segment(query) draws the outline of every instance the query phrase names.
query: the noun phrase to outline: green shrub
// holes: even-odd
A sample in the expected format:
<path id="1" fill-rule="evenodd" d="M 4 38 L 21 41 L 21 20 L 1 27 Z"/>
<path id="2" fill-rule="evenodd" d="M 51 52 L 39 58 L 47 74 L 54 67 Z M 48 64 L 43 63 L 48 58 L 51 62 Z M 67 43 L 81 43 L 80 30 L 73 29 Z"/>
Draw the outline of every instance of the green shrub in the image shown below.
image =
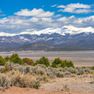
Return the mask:
<path id="1" fill-rule="evenodd" d="M 74 63 L 73 65 L 72 61 L 69 61 L 65 60 L 61 63 L 61 67 L 64 67 L 62 68 L 67 67 L 74 67 Z"/>
<path id="2" fill-rule="evenodd" d="M 23 63 L 29 65 L 33 65 L 34 63 L 32 59 L 28 58 L 23 58 Z"/>
<path id="3" fill-rule="evenodd" d="M 94 66 L 92 66 L 91 69 L 94 70 Z"/>
<path id="4" fill-rule="evenodd" d="M 62 68 L 67 67 L 74 67 L 73 63 L 71 62 L 73 61 L 69 61 L 65 60 L 63 61 L 59 58 L 55 58 L 53 62 L 52 63 L 52 67 L 58 68 L 59 67 L 64 67 Z"/>
<path id="5" fill-rule="evenodd" d="M 23 64 L 22 59 L 17 55 L 19 54 L 14 54 L 10 57 L 10 61 L 16 64 Z"/>
<path id="6" fill-rule="evenodd" d="M 61 66 L 62 60 L 59 58 L 55 58 L 53 62 L 52 63 L 52 67 L 55 67 L 56 68 Z"/>
<path id="7" fill-rule="evenodd" d="M 0 65 L 5 65 L 6 61 L 5 60 L 1 55 L 0 57 Z"/>
<path id="8" fill-rule="evenodd" d="M 50 67 L 50 63 L 48 59 L 49 58 L 43 57 L 36 61 L 36 64 L 42 64 L 48 67 L 49 65 Z"/>
<path id="9" fill-rule="evenodd" d="M 9 62 L 10 61 L 10 57 L 8 56 L 6 56 L 5 59 L 6 62 Z"/>

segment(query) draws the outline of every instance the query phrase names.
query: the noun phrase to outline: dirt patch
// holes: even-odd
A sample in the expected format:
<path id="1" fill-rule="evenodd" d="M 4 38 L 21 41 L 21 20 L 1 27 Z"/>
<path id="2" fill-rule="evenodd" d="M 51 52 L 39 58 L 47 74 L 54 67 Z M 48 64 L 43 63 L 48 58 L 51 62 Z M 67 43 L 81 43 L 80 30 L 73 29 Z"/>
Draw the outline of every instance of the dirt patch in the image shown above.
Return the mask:
<path id="1" fill-rule="evenodd" d="M 41 89 L 22 88 L 16 87 L 12 87 L 8 89 L 6 89 L 0 90 L 0 94 L 94 94 L 94 83 L 91 84 L 90 81 L 91 83 L 94 79 L 90 76 L 85 75 L 83 76 L 72 77 L 68 78 L 69 77 L 63 78 L 57 78 L 53 80 L 49 81 L 51 82 L 43 83 L 40 88 Z"/>
<path id="2" fill-rule="evenodd" d="M 11 87 L 11 88 L 1 91 L 0 90 L 0 94 L 63 94 L 64 93 L 65 94 L 65 93 L 60 91 L 61 92 L 57 91 L 59 92 L 52 91 L 54 92 L 41 89 L 37 90 L 36 89 L 24 88 L 15 87 Z M 66 94 L 69 94 L 67 92 Z"/>

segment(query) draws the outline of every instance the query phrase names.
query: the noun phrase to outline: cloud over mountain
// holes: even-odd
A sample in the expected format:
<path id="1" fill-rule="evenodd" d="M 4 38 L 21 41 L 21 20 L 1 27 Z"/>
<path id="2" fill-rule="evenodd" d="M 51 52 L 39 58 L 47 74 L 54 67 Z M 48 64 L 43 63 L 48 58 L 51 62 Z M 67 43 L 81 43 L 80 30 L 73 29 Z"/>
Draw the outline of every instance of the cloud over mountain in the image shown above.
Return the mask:
<path id="1" fill-rule="evenodd" d="M 40 34 L 55 33 L 55 32 L 60 34 L 63 35 L 66 33 L 75 34 L 81 33 L 84 32 L 94 32 L 94 15 L 92 15 L 85 17 L 77 17 L 74 15 L 68 16 L 64 16 L 60 14 L 60 15 L 55 12 L 50 11 L 46 10 L 45 10 L 42 8 L 34 8 L 30 10 L 25 8 L 26 9 L 21 9 L 21 10 L 14 13 L 15 14 L 7 17 L 5 17 L 0 19 L 0 32 L 1 32 L 0 34 L 1 36 L 6 34 L 7 37 L 10 33 L 12 35 L 24 33 L 35 34 Z M 85 4 L 75 3 L 73 4 L 63 5 L 59 5 L 58 8 L 63 9 L 63 11 L 70 12 L 81 13 L 83 13 L 79 11 L 79 10 L 83 11 L 84 9 L 89 10 L 91 10 L 92 13 L 91 5 Z M 54 5 L 53 7 L 58 7 L 56 6 L 58 5 Z"/>

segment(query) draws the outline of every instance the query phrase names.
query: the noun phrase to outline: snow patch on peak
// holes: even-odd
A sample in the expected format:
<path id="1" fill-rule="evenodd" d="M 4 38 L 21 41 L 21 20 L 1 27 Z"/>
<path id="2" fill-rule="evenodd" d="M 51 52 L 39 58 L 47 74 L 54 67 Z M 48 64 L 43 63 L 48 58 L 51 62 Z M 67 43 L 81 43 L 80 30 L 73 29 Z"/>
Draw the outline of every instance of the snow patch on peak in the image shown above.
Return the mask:
<path id="1" fill-rule="evenodd" d="M 7 36 L 8 37 L 8 36 L 11 36 L 12 37 L 12 36 L 16 36 L 16 35 L 25 35 L 25 34 L 28 34 L 28 35 L 41 35 L 41 34 L 49 34 L 50 35 L 50 34 L 54 34 L 55 33 L 59 34 L 63 36 L 67 34 L 70 34 L 70 35 L 76 35 L 76 34 L 85 33 L 85 34 L 88 34 L 88 33 L 94 33 L 94 28 L 93 27 L 77 27 L 72 25 L 63 26 L 59 28 L 46 28 L 46 29 L 42 29 L 42 30 L 33 30 L 33 29 L 28 29 L 27 30 L 19 33 L 6 33 L 6 32 L 0 32 L 0 36 Z M 25 40 L 24 38 L 21 38 Z M 27 39 L 26 40 L 27 40 Z"/>
<path id="2" fill-rule="evenodd" d="M 18 37 L 22 40 L 27 41 L 31 41 L 29 39 L 22 36 Z"/>
<path id="3" fill-rule="evenodd" d="M 7 36 L 5 37 L 11 36 L 15 36 L 17 34 L 12 33 L 12 34 L 4 32 L 0 32 L 0 36 Z"/>
<path id="4" fill-rule="evenodd" d="M 37 35 L 46 34 L 50 34 L 57 33 L 63 35 L 63 34 L 60 28 L 47 28 L 42 30 L 36 31 L 38 30 L 33 30 L 29 29 L 24 32 L 19 33 L 22 35 L 24 34 Z"/>

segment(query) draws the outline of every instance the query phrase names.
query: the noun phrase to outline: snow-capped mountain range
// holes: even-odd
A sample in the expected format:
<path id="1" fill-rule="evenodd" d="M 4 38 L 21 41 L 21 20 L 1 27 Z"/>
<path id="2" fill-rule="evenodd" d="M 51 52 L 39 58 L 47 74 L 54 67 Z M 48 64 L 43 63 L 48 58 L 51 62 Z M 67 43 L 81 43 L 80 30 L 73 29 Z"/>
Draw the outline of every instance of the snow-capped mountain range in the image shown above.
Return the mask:
<path id="1" fill-rule="evenodd" d="M 48 28 L 41 30 L 38 31 L 36 30 L 31 29 L 33 30 L 29 29 L 25 30 L 27 31 L 16 33 L 12 33 L 0 32 L 0 36 L 14 36 L 27 34 L 32 35 L 36 35 L 47 34 L 51 34 L 56 33 L 62 35 L 71 34 L 69 35 L 74 35 L 82 33 L 94 33 L 94 28 L 90 27 L 84 28 L 78 28 L 71 25 L 67 26 L 63 26 L 62 28 L 53 28 L 55 29 L 51 28 Z"/>
<path id="2" fill-rule="evenodd" d="M 13 33 L 9 34 L 11 33 L 0 32 L 0 51 L 4 51 L 19 50 L 94 50 L 94 30 L 91 29 L 91 32 L 90 30 L 89 32 L 87 27 L 84 31 L 83 29 L 83 28 L 78 29 L 71 26 L 70 25 L 71 30 L 68 29 L 68 27 L 63 27 L 62 30 L 58 28 L 54 29 L 52 29 L 50 28 L 38 31 L 33 31 L 33 29 L 30 33 L 30 30 L 28 30 L 24 32 L 17 33 Z M 90 29 L 90 28 L 89 26 L 89 31 Z M 83 31 L 81 31 L 82 29 Z"/>

